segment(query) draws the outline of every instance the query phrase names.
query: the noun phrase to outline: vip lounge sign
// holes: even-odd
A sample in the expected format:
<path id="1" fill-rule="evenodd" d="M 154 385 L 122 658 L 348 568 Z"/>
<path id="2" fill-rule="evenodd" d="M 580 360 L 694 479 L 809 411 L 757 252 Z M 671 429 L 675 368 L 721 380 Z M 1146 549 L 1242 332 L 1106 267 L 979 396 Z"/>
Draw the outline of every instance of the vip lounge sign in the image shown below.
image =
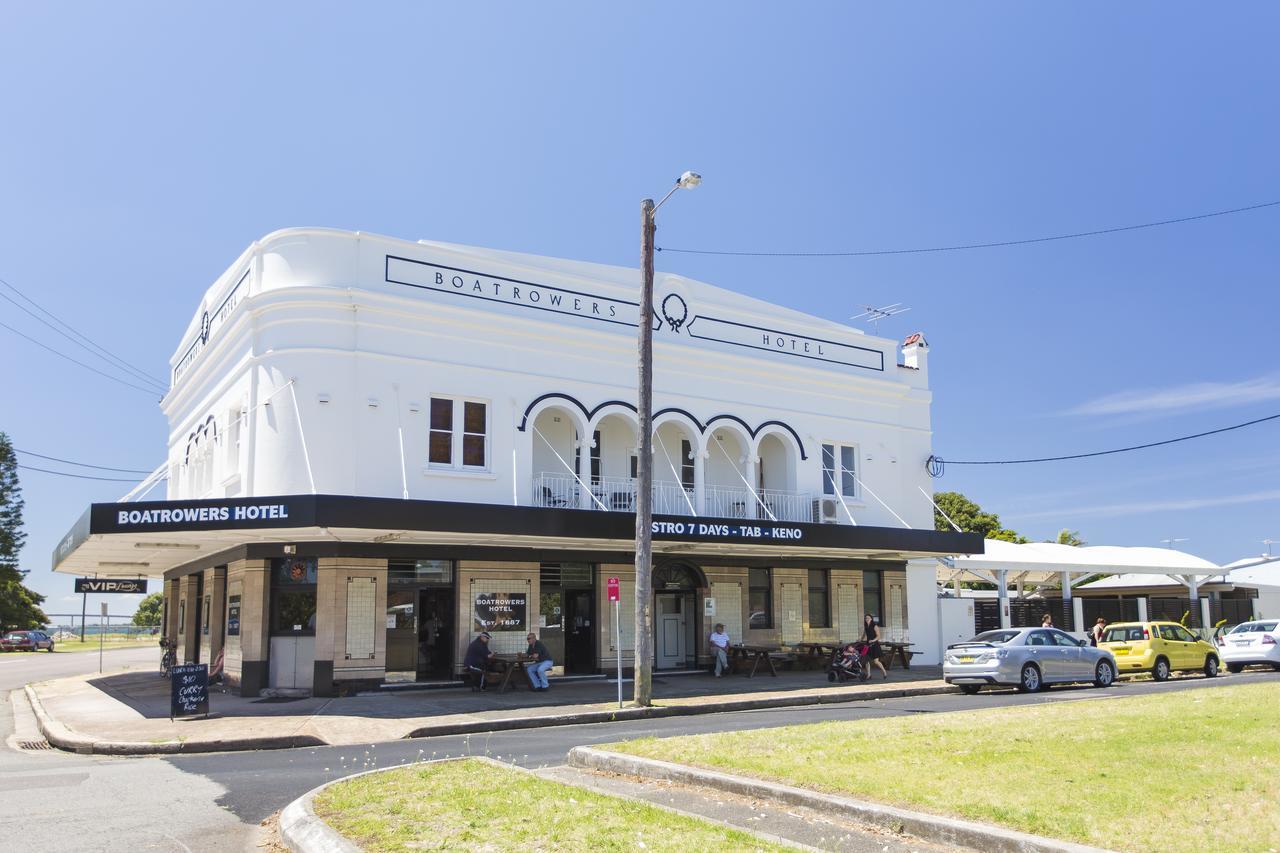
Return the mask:
<path id="1" fill-rule="evenodd" d="M 83 578 L 76 578 L 74 591 L 78 594 L 84 593 L 107 594 L 133 594 L 138 593 L 145 594 L 147 590 L 147 581 L 143 579 L 130 579 L 118 580 Z"/>
<path id="2" fill-rule="evenodd" d="M 528 592 L 479 592 L 475 593 L 473 616 L 475 632 L 486 631 L 525 631 L 528 624 Z"/>

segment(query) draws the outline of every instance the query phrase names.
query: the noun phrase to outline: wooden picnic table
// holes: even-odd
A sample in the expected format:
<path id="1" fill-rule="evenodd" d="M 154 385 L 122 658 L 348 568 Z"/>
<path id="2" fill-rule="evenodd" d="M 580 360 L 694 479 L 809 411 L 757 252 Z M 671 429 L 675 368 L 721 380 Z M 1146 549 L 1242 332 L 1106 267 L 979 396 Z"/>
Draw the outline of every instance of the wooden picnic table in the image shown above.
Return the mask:
<path id="1" fill-rule="evenodd" d="M 803 642 L 795 645 L 798 655 L 797 661 L 805 667 L 812 668 L 816 665 L 825 666 L 835 652 L 843 647 L 839 644 L 820 642 Z"/>
<path id="2" fill-rule="evenodd" d="M 777 673 L 774 663 L 774 655 L 782 655 L 782 650 L 777 647 L 760 646 L 740 644 L 729 646 L 729 655 L 731 670 L 746 669 L 746 663 L 751 662 L 750 671 L 745 673 L 748 678 L 753 677 L 762 663 L 767 667 L 770 674 L 777 678 Z"/>
<path id="3" fill-rule="evenodd" d="M 516 672 L 524 673 L 524 664 L 533 661 L 522 654 L 516 655 L 496 655 L 493 660 L 504 665 L 500 675 L 497 692 L 502 693 L 514 687 L 512 679 Z M 526 684 L 532 689 L 532 684 L 525 678 Z"/>
<path id="4" fill-rule="evenodd" d="M 880 644 L 883 651 L 882 661 L 887 669 L 891 668 L 895 658 L 901 661 L 903 669 L 910 670 L 910 659 L 915 653 L 911 651 L 913 644 L 907 642 L 887 641 L 882 640 Z"/>

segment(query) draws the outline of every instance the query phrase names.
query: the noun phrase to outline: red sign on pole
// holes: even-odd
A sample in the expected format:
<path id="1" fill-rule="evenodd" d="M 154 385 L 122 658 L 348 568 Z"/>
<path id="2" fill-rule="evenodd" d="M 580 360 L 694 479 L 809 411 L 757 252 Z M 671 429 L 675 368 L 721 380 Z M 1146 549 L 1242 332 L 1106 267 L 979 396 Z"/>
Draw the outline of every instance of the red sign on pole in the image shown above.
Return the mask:
<path id="1" fill-rule="evenodd" d="M 619 578 L 615 577 L 611 577 L 607 579 L 607 593 L 609 602 L 620 602 Z"/>

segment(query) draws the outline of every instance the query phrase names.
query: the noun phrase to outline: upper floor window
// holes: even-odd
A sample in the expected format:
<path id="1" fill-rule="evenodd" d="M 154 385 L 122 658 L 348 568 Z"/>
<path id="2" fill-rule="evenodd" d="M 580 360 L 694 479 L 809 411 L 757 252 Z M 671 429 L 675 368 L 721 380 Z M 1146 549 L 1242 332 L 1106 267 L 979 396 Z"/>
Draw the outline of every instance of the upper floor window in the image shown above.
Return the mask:
<path id="1" fill-rule="evenodd" d="M 680 473 L 682 486 L 687 490 L 693 490 L 695 486 L 695 464 L 693 458 L 693 452 L 691 443 L 687 440 L 681 440 L 681 458 Z"/>
<path id="2" fill-rule="evenodd" d="M 592 447 L 590 449 L 590 475 L 592 483 L 597 483 L 600 481 L 602 472 L 602 440 L 600 431 L 596 429 L 593 433 Z"/>
<path id="3" fill-rule="evenodd" d="M 858 496 L 856 469 L 857 451 L 854 445 L 822 444 L 823 494 L 853 498 Z"/>
<path id="4" fill-rule="evenodd" d="M 431 397 L 430 405 L 429 463 L 433 465 L 480 469 L 488 468 L 487 452 L 488 406 L 483 402 L 437 397 Z"/>

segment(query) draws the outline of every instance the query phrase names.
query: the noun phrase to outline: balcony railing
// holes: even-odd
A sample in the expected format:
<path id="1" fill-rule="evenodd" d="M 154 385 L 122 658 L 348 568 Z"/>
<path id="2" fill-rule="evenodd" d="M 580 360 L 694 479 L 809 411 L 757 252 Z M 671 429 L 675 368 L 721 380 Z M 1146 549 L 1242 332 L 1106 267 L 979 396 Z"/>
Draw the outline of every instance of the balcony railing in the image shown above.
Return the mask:
<path id="1" fill-rule="evenodd" d="M 713 517 L 769 520 L 770 511 L 777 521 L 812 522 L 812 494 L 770 489 L 758 490 L 759 501 L 745 488 L 706 486 L 703 491 L 703 507 L 699 510 L 693 489 L 673 482 L 658 481 L 653 484 L 653 513 L 667 515 L 702 515 Z M 634 513 L 637 493 L 635 479 L 604 477 L 589 481 L 589 494 L 573 475 L 543 472 L 534 476 L 533 500 L 534 506 L 591 509 Z"/>
<path id="2" fill-rule="evenodd" d="M 809 522 L 814 521 L 812 507 L 813 495 L 809 493 L 767 489 L 761 489 L 758 493 L 763 503 L 778 521 Z M 768 518 L 768 514 L 756 504 L 757 517 Z"/>
<path id="3" fill-rule="evenodd" d="M 704 496 L 705 514 L 712 517 L 733 518 L 756 518 L 753 509 L 755 503 L 754 499 L 745 488 L 722 487 L 709 485 L 704 488 Z"/>

